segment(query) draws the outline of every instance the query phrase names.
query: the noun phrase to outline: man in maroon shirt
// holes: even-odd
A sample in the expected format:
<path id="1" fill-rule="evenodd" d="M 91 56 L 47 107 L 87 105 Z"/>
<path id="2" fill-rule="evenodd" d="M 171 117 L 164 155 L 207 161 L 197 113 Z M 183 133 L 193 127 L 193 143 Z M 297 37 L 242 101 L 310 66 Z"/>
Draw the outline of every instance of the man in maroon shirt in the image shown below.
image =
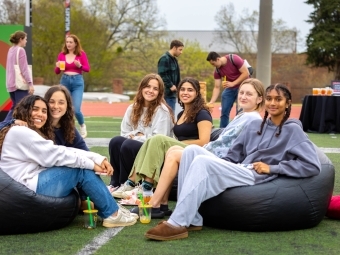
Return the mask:
<path id="1" fill-rule="evenodd" d="M 220 121 L 220 127 L 223 128 L 227 126 L 229 122 L 229 117 L 232 106 L 237 97 L 239 85 L 246 79 L 249 78 L 249 74 L 246 63 L 242 58 L 235 54 L 231 54 L 227 55 L 221 57 L 218 53 L 214 52 L 210 52 L 207 57 L 207 61 L 216 68 L 214 74 L 215 83 L 211 99 L 209 103 L 211 106 L 215 102 L 219 95 L 221 85 L 223 86 L 222 99 L 221 106 L 222 104 L 222 111 Z"/>

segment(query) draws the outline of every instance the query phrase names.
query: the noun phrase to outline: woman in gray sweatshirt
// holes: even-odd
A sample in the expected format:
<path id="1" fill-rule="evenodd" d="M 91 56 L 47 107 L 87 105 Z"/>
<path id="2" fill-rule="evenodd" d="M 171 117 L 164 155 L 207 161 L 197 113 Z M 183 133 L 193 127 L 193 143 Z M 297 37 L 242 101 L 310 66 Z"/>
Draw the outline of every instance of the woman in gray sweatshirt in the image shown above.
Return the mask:
<path id="1" fill-rule="evenodd" d="M 145 236 L 150 239 L 163 240 L 174 240 L 188 237 L 188 229 L 201 229 L 203 222 L 202 216 L 198 213 L 198 209 L 202 202 L 221 193 L 231 187 L 254 185 L 271 180 L 281 175 L 300 178 L 314 176 L 320 174 L 321 166 L 312 142 L 308 138 L 302 130 L 301 123 L 297 120 L 289 119 L 291 108 L 291 93 L 285 85 L 277 84 L 267 87 L 265 95 L 265 114 L 263 120 L 254 120 L 244 129 L 231 146 L 226 156 L 221 159 L 199 146 L 191 145 L 185 148 L 180 163 L 178 178 L 178 199 L 175 210 L 169 219 L 160 223 L 155 227 L 146 232 Z"/>

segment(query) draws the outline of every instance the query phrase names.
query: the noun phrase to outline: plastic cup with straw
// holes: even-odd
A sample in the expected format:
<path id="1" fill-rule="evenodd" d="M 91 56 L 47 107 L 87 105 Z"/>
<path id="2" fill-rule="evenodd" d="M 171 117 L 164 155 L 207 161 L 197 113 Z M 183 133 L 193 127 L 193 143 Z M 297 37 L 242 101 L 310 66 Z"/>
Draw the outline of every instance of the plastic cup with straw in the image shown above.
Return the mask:
<path id="1" fill-rule="evenodd" d="M 148 213 L 145 207 L 143 196 L 140 192 L 138 195 L 142 205 L 144 212 L 144 213 L 148 218 Z"/>
<path id="2" fill-rule="evenodd" d="M 89 195 L 87 198 L 88 212 L 89 210 L 90 224 L 91 228 L 92 228 L 94 227 L 93 216 L 91 212 L 91 205 Z"/>

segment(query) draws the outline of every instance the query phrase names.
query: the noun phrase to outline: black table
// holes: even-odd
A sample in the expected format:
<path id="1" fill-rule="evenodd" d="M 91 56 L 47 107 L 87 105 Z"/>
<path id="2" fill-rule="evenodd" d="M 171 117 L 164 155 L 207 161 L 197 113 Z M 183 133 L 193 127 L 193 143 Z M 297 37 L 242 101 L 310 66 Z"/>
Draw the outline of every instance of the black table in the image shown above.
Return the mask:
<path id="1" fill-rule="evenodd" d="M 300 120 L 303 126 L 303 130 L 306 132 L 329 133 L 340 133 L 340 96 L 315 96 L 309 95 L 304 97 L 303 103 L 300 115 Z"/>

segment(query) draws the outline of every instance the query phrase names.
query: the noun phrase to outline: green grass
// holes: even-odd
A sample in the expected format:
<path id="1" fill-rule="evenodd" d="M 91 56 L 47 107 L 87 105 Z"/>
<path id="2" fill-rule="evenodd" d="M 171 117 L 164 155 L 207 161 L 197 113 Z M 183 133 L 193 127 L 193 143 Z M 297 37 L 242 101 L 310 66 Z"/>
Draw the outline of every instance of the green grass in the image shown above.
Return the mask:
<path id="1" fill-rule="evenodd" d="M 158 242 L 146 240 L 143 235 L 148 229 L 157 224 L 159 220 L 154 220 L 149 224 L 138 223 L 132 227 L 126 227 L 95 253 L 105 255 L 126 254 L 130 255 L 139 254 L 161 254 L 165 255 L 180 254 L 193 254 L 197 255 L 220 254 L 335 254 L 340 254 L 340 222 L 326 218 L 316 227 L 304 230 L 281 232 L 246 232 L 223 230 L 205 227 L 200 232 L 190 232 L 189 238 L 177 241 L 163 242 Z M 82 217 L 78 216 L 68 227 L 59 230 L 35 234 L 0 236 L 0 254 L 75 254 L 95 237 L 105 231 L 104 227 L 99 227 L 94 230 L 86 230 L 82 228 Z M 121 119 L 105 118 L 85 118 L 90 138 L 110 138 L 119 134 Z M 308 134 L 311 140 L 320 147 L 340 148 L 339 134 L 334 138 L 327 134 Z M 334 194 L 340 194 L 340 155 L 328 153 L 328 156 L 335 166 L 336 174 Z M 104 147 L 93 147 L 90 149 L 108 157 L 108 150 Z M 103 177 L 105 183 L 109 183 L 109 178 Z M 176 203 L 172 202 L 169 207 L 174 208 Z M 218 119 L 215 123 L 215 127 L 218 126 Z"/>

